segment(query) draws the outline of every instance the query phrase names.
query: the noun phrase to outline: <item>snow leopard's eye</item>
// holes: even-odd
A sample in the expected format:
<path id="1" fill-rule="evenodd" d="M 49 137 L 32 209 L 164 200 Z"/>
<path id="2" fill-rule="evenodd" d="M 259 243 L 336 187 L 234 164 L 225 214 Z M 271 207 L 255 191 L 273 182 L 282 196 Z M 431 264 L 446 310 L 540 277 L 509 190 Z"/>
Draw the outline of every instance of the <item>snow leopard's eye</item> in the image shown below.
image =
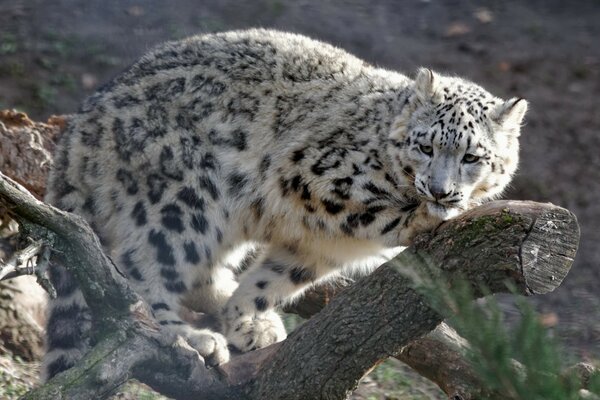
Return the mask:
<path id="1" fill-rule="evenodd" d="M 424 145 L 421 144 L 419 148 L 420 150 L 420 151 L 429 156 L 433 155 L 433 150 L 432 146 L 428 146 Z"/>
<path id="2" fill-rule="evenodd" d="M 477 162 L 480 158 L 481 157 L 472 154 L 468 154 L 467 152 L 463 158 L 463 162 L 466 163 L 473 163 Z"/>

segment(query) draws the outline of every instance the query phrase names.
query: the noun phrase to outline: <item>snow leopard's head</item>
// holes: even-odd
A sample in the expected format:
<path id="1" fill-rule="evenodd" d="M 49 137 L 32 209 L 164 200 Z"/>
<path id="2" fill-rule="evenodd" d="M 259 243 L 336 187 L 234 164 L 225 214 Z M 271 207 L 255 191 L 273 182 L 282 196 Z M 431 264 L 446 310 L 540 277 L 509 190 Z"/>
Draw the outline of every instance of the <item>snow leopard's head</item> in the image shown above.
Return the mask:
<path id="1" fill-rule="evenodd" d="M 499 196 L 509 183 L 517 167 L 519 146 L 518 138 L 522 121 L 527 109 L 527 101 L 517 98 L 505 101 L 492 95 L 477 85 L 459 78 L 443 76 L 426 69 L 420 69 L 415 80 L 413 92 L 401 114 L 392 126 L 388 148 L 398 176 L 406 182 L 414 185 L 415 191 L 422 201 L 427 201 L 429 212 L 444 219 L 452 218 L 468 208 Z"/>

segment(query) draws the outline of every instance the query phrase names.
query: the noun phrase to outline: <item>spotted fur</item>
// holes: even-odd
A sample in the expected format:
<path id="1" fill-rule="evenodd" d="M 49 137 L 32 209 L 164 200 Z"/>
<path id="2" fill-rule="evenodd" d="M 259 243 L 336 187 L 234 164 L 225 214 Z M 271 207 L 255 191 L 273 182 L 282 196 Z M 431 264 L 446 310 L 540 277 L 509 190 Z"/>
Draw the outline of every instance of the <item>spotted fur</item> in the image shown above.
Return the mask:
<path id="1" fill-rule="evenodd" d="M 284 339 L 285 330 L 274 308 L 300 295 L 309 286 L 388 248 L 408 244 L 413 236 L 502 191 L 515 171 L 518 158 L 518 133 L 527 102 L 516 99 L 501 101 L 473 83 L 420 70 L 414 81 L 398 73 L 375 68 L 339 49 L 298 35 L 264 30 L 254 30 L 198 36 L 160 46 L 88 99 L 72 119 L 58 147 L 55 166 L 49 180 L 47 200 L 58 207 L 82 215 L 96 230 L 107 253 L 148 303 L 165 331 L 184 336 L 206 359 L 216 364 L 228 361 L 227 342 L 245 352 Z M 45 370 L 48 377 L 70 367 L 89 348 L 90 320 L 88 309 L 72 277 L 62 267 L 54 266 L 52 276 L 60 297 L 51 303 Z M 222 332 L 193 329 L 178 316 L 182 305 L 221 317 Z M 245 259 L 239 284 L 226 257 L 247 242 L 259 244 L 262 250 Z"/>

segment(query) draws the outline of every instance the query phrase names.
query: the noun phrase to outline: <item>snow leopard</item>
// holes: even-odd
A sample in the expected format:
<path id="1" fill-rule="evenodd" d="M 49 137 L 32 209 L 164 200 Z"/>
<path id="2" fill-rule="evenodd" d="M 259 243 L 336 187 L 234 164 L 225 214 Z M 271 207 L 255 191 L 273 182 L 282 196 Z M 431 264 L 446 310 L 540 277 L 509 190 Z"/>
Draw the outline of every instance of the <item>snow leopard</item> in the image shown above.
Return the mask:
<path id="1" fill-rule="evenodd" d="M 183 337 L 211 366 L 228 362 L 231 348 L 246 352 L 283 340 L 287 335 L 276 308 L 295 299 L 310 287 L 389 248 L 408 245 L 417 234 L 432 230 L 442 222 L 501 194 L 517 169 L 520 130 L 528 102 L 518 97 L 503 101 L 473 82 L 420 68 L 413 79 L 399 73 L 374 66 L 334 46 L 296 34 L 258 29 L 200 35 L 160 45 L 87 99 L 69 122 L 55 153 L 55 163 L 48 182 L 46 201 L 63 210 L 81 215 L 96 232 L 106 253 L 150 307 L 165 333 Z M 88 307 L 73 277 L 64 266 L 53 265 L 50 274 L 59 297 L 50 303 L 47 329 L 46 379 L 74 365 L 89 349 L 93 324 Z M 226 257 L 248 243 L 262 249 L 238 277 Z M 218 317 L 220 329 L 196 329 L 181 318 L 182 307 Z"/>

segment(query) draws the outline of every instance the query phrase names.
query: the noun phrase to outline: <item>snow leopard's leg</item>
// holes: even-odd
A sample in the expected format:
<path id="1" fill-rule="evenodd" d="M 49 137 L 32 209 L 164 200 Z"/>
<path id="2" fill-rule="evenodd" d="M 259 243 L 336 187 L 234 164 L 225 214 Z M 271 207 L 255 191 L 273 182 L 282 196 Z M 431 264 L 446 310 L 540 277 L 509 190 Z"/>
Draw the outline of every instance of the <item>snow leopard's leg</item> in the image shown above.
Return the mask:
<path id="1" fill-rule="evenodd" d="M 299 295 L 314 282 L 321 277 L 315 268 L 300 261 L 298 255 L 293 254 L 292 250 L 281 248 L 270 248 L 265 254 L 260 257 L 254 265 L 240 276 L 240 285 L 231 298 L 223 311 L 223 328 L 229 344 L 244 352 L 263 347 L 282 340 L 286 338 L 286 332 L 281 319 L 274 308 L 287 302 Z"/>
<path id="2" fill-rule="evenodd" d="M 214 331 L 207 329 L 197 329 L 182 320 L 180 313 L 181 299 L 176 296 L 170 295 L 164 291 L 158 290 L 153 290 L 152 293 L 146 293 L 144 298 L 150 305 L 156 319 L 163 328 L 168 340 L 174 341 L 177 336 L 182 336 L 195 349 L 204 357 L 207 365 L 217 365 L 225 363 L 229 360 L 229 353 L 226 340 L 222 335 Z"/>
<path id="3" fill-rule="evenodd" d="M 167 227 L 182 225 L 183 212 L 164 213 L 160 211 L 177 209 L 175 205 L 159 206 L 155 211 L 148 206 L 147 221 L 142 228 L 131 233 L 123 229 L 113 231 L 111 236 L 115 238 L 111 247 L 111 254 L 115 263 L 121 271 L 127 274 L 130 285 L 147 303 L 152 309 L 154 315 L 167 337 L 174 340 L 178 335 L 184 337 L 191 346 L 203 356 L 208 364 L 221 364 L 230 360 L 225 338 L 220 333 L 207 329 L 196 329 L 181 318 L 181 308 L 185 298 L 194 292 L 195 285 L 201 291 L 212 285 L 197 286 L 205 279 L 209 279 L 213 274 L 212 262 L 206 254 L 213 253 L 217 242 L 206 235 L 203 240 L 199 240 L 198 235 L 194 229 L 188 229 L 182 232 Z M 222 294 L 228 297 L 234 289 L 229 289 L 229 294 Z M 224 302 L 216 297 L 215 301 Z M 166 214 L 170 219 L 165 219 Z"/>
<path id="4" fill-rule="evenodd" d="M 194 311 L 209 314 L 217 317 L 239 285 L 233 271 L 229 266 L 217 264 L 203 274 L 198 275 L 192 285 L 192 289 L 187 293 L 183 300 L 183 305 Z"/>

